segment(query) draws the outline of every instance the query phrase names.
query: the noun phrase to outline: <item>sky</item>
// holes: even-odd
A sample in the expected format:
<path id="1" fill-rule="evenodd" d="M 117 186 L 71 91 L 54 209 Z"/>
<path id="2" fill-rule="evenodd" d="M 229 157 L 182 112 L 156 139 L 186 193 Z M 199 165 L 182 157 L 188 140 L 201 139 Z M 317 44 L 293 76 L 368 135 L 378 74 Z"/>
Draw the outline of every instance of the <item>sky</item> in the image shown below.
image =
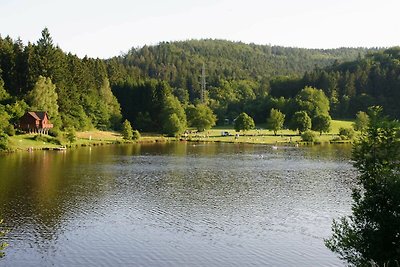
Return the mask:
<path id="1" fill-rule="evenodd" d="M 160 42 L 210 38 L 253 43 L 309 48 L 368 47 L 387 47 L 400 45 L 400 0 L 226 0 L 96 0 L 0 0 L 0 34 L 3 38 L 8 35 L 14 39 L 19 38 L 25 43 L 38 41 L 42 30 L 47 27 L 55 43 L 65 51 L 82 56 L 105 58 L 121 55 L 133 47 L 137 48 L 146 45 L 154 45 Z"/>

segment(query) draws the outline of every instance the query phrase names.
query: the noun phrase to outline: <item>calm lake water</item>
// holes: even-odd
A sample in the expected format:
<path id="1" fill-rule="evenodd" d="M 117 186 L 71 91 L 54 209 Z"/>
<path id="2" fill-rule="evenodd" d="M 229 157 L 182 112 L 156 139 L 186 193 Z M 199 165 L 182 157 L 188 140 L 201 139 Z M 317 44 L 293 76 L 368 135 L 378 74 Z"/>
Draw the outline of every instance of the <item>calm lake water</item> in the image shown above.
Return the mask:
<path id="1" fill-rule="evenodd" d="M 268 146 L 258 145 L 171 143 L 165 144 L 110 146 L 77 149 L 64 152 L 48 151 L 17 153 L 0 157 L 0 216 L 4 217 L 6 226 L 10 229 L 5 258 L 0 259 L 0 266 L 344 266 L 342 262 L 324 246 L 322 239 L 329 236 L 332 219 L 350 213 L 351 201 L 351 189 L 356 172 L 349 162 L 351 148 L 346 146 L 318 146 L 302 148 L 285 147 L 274 151 Z"/>

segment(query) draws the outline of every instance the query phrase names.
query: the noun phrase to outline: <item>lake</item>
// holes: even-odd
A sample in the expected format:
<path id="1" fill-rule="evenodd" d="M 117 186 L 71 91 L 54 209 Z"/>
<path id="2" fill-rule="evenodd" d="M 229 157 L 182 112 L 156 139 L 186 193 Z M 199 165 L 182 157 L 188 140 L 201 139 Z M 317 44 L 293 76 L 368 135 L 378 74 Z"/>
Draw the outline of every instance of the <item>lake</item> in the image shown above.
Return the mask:
<path id="1" fill-rule="evenodd" d="M 351 191 L 356 173 L 350 162 L 351 146 L 280 147 L 276 151 L 265 145 L 178 143 L 162 144 L 122 145 L 80 148 L 66 151 L 43 151 L 16 153 L 0 157 L 0 215 L 11 232 L 7 234 L 9 246 L 5 251 L 6 255 L 0 262 L 2 266 L 345 266 L 336 256 L 324 246 L 323 239 L 330 235 L 332 219 L 351 213 Z"/>

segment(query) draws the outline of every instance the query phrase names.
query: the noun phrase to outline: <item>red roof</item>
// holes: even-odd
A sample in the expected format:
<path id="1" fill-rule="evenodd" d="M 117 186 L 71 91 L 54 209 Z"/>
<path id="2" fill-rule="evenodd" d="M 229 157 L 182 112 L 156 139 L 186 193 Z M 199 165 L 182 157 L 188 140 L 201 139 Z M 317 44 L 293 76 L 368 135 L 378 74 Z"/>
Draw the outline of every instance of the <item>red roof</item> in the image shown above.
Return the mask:
<path id="1" fill-rule="evenodd" d="M 36 112 L 32 112 L 32 111 L 30 112 L 26 112 L 34 118 L 38 120 L 43 120 L 45 116 L 48 113 L 46 112 L 40 111 Z"/>

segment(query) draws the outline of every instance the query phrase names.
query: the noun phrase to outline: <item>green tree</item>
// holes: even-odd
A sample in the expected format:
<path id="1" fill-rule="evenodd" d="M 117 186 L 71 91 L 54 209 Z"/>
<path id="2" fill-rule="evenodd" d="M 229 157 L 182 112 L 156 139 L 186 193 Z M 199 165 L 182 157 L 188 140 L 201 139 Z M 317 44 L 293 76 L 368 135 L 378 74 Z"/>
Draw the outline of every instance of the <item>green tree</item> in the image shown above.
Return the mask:
<path id="1" fill-rule="evenodd" d="M 187 124 L 186 114 L 178 98 L 172 95 L 168 95 L 164 100 L 162 108 L 162 120 L 163 132 L 171 136 L 176 136 L 181 134 L 186 130 Z"/>
<path id="2" fill-rule="evenodd" d="M 10 123 L 15 124 L 16 124 L 19 120 L 24 114 L 28 109 L 28 106 L 24 100 L 17 100 L 16 102 L 9 104 L 7 104 L 5 108 L 10 117 Z"/>
<path id="3" fill-rule="evenodd" d="M 133 133 L 132 140 L 139 140 L 141 136 L 139 131 L 138 130 L 134 130 Z"/>
<path id="4" fill-rule="evenodd" d="M 242 112 L 236 119 L 234 125 L 235 130 L 238 132 L 242 131 L 240 130 L 246 131 L 255 128 L 255 124 L 253 119 L 248 115 L 246 113 Z"/>
<path id="5" fill-rule="evenodd" d="M 334 221 L 332 227 L 333 235 L 325 241 L 326 246 L 334 252 L 338 254 L 340 258 L 356 266 L 398 266 L 400 259 L 400 180 L 400 126 L 398 121 L 392 121 L 382 117 L 380 108 L 375 107 L 369 111 L 370 121 L 369 126 L 354 145 L 353 153 L 354 165 L 358 170 L 359 174 L 357 180 L 359 187 L 353 190 L 352 198 L 354 202 L 352 206 L 352 215 Z"/>
<path id="6" fill-rule="evenodd" d="M 274 131 L 274 135 L 277 135 L 277 131 L 281 130 L 283 127 L 285 119 L 285 115 L 277 109 L 272 108 L 270 112 L 270 115 L 268 119 L 267 120 L 267 128 Z"/>
<path id="7" fill-rule="evenodd" d="M 5 90 L 4 86 L 4 82 L 2 78 L 1 77 L 1 68 L 0 70 L 0 103 L 2 103 L 10 99 L 11 97 L 9 93 Z"/>
<path id="8" fill-rule="evenodd" d="M 169 136 L 178 136 L 183 133 L 186 128 L 186 124 L 182 123 L 182 121 L 181 121 L 176 113 L 173 113 L 169 115 L 169 117 L 165 120 L 164 121 L 163 127 L 164 133 L 165 133 Z"/>
<path id="9" fill-rule="evenodd" d="M 292 130 L 298 130 L 300 134 L 303 132 L 308 130 L 311 129 L 312 123 L 311 119 L 305 111 L 297 111 L 292 118 L 291 127 Z"/>
<path id="10" fill-rule="evenodd" d="M 0 131 L 3 131 L 8 127 L 9 123 L 10 117 L 6 110 L 6 108 L 5 106 L 0 104 Z"/>
<path id="11" fill-rule="evenodd" d="M 4 257 L 4 253 L 3 250 L 9 245 L 5 242 L 2 242 L 1 240 L 3 239 L 6 234 L 7 231 L 5 230 L 1 227 L 3 223 L 3 219 L 0 219 L 0 253 L 0 258 Z"/>
<path id="12" fill-rule="evenodd" d="M 330 110 L 329 100 L 326 96 L 323 91 L 310 87 L 306 87 L 300 91 L 296 96 L 295 101 L 298 107 L 298 110 L 302 111 L 306 111 L 308 115 L 312 118 L 318 115 L 329 115 L 329 108 Z"/>
<path id="13" fill-rule="evenodd" d="M 0 151 L 4 151 L 8 150 L 8 135 L 6 134 L 1 130 L 0 131 Z"/>
<path id="14" fill-rule="evenodd" d="M 204 104 L 199 104 L 195 106 L 193 105 L 189 105 L 186 109 L 186 113 L 189 125 L 196 128 L 198 131 L 202 131 L 207 130 L 214 126 L 216 122 L 216 117 L 208 106 Z"/>
<path id="15" fill-rule="evenodd" d="M 105 123 L 108 127 L 107 128 L 111 126 L 114 129 L 116 129 L 118 124 L 119 125 L 122 118 L 121 113 L 121 109 L 117 99 L 116 98 L 113 94 L 111 90 L 110 84 L 107 78 L 104 78 L 102 84 L 99 89 L 99 100 L 101 103 L 105 108 L 105 120 L 104 125 Z"/>
<path id="16" fill-rule="evenodd" d="M 353 125 L 354 130 L 363 132 L 367 129 L 369 122 L 369 118 L 368 114 L 362 111 L 360 111 L 356 114 L 356 118 L 355 121 Z"/>
<path id="17" fill-rule="evenodd" d="M 66 130 L 66 137 L 69 143 L 71 144 L 76 141 L 76 132 L 74 127 L 68 127 Z"/>
<path id="18" fill-rule="evenodd" d="M 320 133 L 320 137 L 322 134 L 322 132 L 328 132 L 330 131 L 331 121 L 331 117 L 328 115 L 327 115 L 322 114 L 318 115 L 312 119 L 312 130 L 316 131 Z"/>
<path id="19" fill-rule="evenodd" d="M 56 92 L 56 86 L 52 82 L 50 78 L 44 77 L 40 75 L 34 87 L 28 94 L 27 98 L 28 102 L 32 109 L 39 111 L 47 111 L 48 115 L 55 127 L 59 127 L 61 123 L 59 115 L 58 96 Z"/>
<path id="20" fill-rule="evenodd" d="M 53 80 L 60 78 L 60 71 L 63 53 L 62 51 L 54 46 L 53 41 L 48 28 L 44 28 L 41 33 L 41 37 L 33 47 L 32 55 L 29 56 L 28 64 L 29 72 L 29 84 L 32 85 L 37 79 L 40 75 L 51 78 Z"/>
<path id="21" fill-rule="evenodd" d="M 126 118 L 122 126 L 122 135 L 125 140 L 132 140 L 133 136 L 133 131 L 132 127 L 130 123 Z"/>

